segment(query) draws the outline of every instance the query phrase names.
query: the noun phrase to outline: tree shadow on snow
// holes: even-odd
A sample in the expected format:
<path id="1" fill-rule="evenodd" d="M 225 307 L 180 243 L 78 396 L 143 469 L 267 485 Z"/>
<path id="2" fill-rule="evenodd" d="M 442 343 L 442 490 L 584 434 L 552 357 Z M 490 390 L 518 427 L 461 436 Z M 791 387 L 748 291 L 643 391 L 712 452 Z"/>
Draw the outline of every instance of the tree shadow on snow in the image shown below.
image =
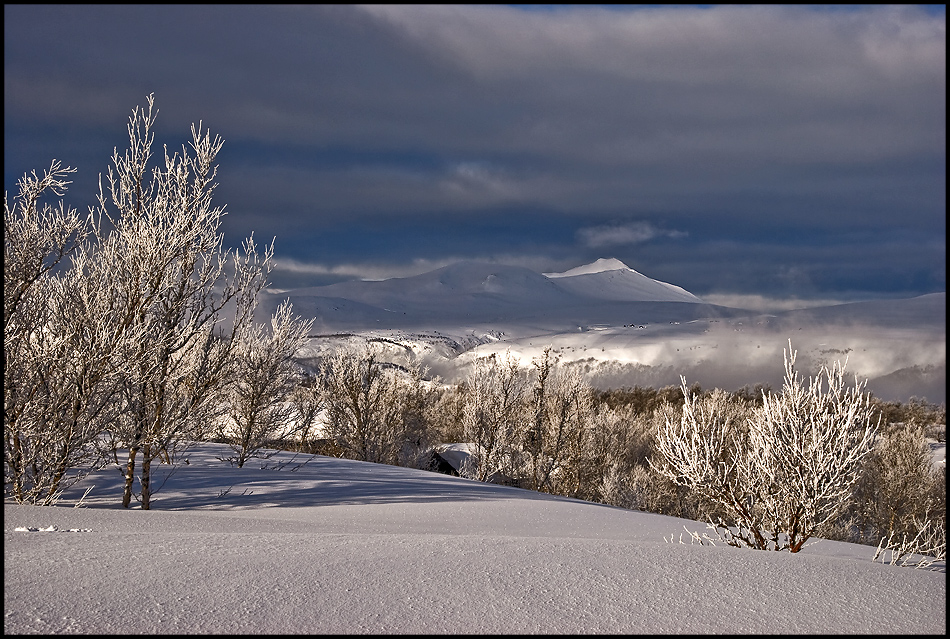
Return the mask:
<path id="1" fill-rule="evenodd" d="M 240 469 L 216 458 L 227 454 L 226 448 L 215 445 L 203 445 L 182 456 L 190 463 L 153 464 L 151 483 L 156 490 L 152 497 L 152 508 L 156 510 L 206 509 L 223 510 L 274 507 L 307 507 L 340 505 L 475 501 L 515 499 L 551 500 L 563 498 L 528 490 L 480 482 L 427 471 L 316 455 L 282 452 L 269 459 L 251 459 Z M 72 505 L 81 500 L 86 507 L 121 507 L 122 477 L 114 467 L 93 474 L 64 492 L 59 504 Z M 96 487 L 83 499 L 86 488 Z M 141 490 L 137 480 L 135 490 Z"/>

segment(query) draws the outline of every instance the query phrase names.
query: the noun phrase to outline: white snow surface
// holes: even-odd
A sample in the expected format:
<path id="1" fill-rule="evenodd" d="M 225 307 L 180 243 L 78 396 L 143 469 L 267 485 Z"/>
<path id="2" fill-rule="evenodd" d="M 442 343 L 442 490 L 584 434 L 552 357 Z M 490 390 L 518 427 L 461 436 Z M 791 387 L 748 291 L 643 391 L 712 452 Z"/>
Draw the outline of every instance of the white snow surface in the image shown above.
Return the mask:
<path id="1" fill-rule="evenodd" d="M 149 511 L 120 509 L 119 472 L 113 467 L 84 479 L 52 507 L 4 505 L 4 633 L 80 634 L 269 633 L 946 633 L 946 564 L 930 571 L 872 563 L 873 547 L 818 540 L 797 554 L 690 545 L 684 529 L 704 531 L 701 523 L 611 507 L 409 469 L 286 452 L 236 468 L 216 458 L 227 455 L 224 445 L 200 444 L 186 453 L 175 467 L 157 466 L 156 487 L 169 475 Z M 89 486 L 95 486 L 80 509 L 72 507 Z"/>

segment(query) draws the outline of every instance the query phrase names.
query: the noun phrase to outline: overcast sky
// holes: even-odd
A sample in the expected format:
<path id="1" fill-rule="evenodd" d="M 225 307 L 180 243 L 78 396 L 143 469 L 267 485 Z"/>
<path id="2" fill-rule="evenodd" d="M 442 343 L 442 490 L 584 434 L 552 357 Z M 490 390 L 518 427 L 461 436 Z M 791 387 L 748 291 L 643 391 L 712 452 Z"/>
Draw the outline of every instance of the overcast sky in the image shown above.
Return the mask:
<path id="1" fill-rule="evenodd" d="M 315 285 L 352 277 L 375 278 L 416 274 L 461 259 L 487 260 L 559 272 L 603 257 L 615 257 L 645 274 L 714 301 L 783 298 L 840 300 L 903 297 L 946 290 L 946 19 L 944 7 L 871 7 L 840 9 L 764 6 L 527 9 L 502 6 L 4 6 L 4 188 L 12 194 L 18 177 L 55 159 L 80 168 L 68 197 L 83 210 L 94 201 L 99 172 L 105 172 L 113 147 L 125 148 L 127 116 L 154 91 L 159 112 L 156 142 L 178 149 L 197 120 L 224 138 L 215 203 L 226 204 L 225 243 L 236 247 L 252 230 L 259 241 L 277 236 L 275 286 Z"/>

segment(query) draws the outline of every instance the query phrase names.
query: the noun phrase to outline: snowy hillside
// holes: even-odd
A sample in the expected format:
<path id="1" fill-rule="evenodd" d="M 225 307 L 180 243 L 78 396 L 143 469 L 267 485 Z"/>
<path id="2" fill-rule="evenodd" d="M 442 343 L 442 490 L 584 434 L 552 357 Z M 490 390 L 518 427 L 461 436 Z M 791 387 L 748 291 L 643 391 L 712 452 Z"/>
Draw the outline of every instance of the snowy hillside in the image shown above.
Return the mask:
<path id="1" fill-rule="evenodd" d="M 475 313 L 480 306 L 487 305 L 510 308 L 516 313 L 520 311 L 515 306 L 543 304 L 547 305 L 568 304 L 572 301 L 562 290 L 543 276 L 525 268 L 475 262 L 460 262 L 417 276 L 376 281 L 352 281 L 297 291 L 291 293 L 345 298 L 397 312 L 421 309 L 446 313 L 446 304 L 463 304 L 462 312 Z"/>
<path id="2" fill-rule="evenodd" d="M 398 467 L 286 453 L 238 469 L 218 460 L 226 448 L 204 443 L 187 453 L 188 465 L 155 467 L 154 485 L 164 484 L 149 511 L 119 509 L 119 472 L 105 469 L 70 490 L 58 507 L 4 505 L 4 634 L 343 633 L 714 633 L 795 634 L 858 633 L 946 633 L 946 574 L 873 563 L 873 547 L 817 540 L 796 554 L 689 545 L 687 531 L 706 531 L 703 524 Z M 71 507 L 93 485 L 82 509 Z"/>
<path id="3" fill-rule="evenodd" d="M 648 278 L 615 259 L 603 259 L 560 273 L 538 274 L 526 268 L 465 261 L 413 277 L 376 281 L 356 281 L 263 295 L 261 312 L 272 313 L 282 299 L 290 298 L 298 315 L 316 320 L 312 339 L 303 357 L 315 357 L 343 343 L 397 344 L 392 355 L 404 356 L 407 350 L 444 379 L 451 380 L 465 375 L 473 358 L 509 350 L 527 364 L 550 346 L 564 362 L 579 362 L 599 387 L 678 385 L 682 374 L 706 388 L 719 387 L 731 390 L 758 383 L 781 384 L 783 351 L 791 338 L 804 371 L 847 358 L 850 371 L 870 380 L 868 388 L 882 399 L 905 401 L 913 395 L 939 403 L 946 399 L 946 293 L 903 300 L 877 300 L 769 314 L 708 304 L 680 287 Z"/>

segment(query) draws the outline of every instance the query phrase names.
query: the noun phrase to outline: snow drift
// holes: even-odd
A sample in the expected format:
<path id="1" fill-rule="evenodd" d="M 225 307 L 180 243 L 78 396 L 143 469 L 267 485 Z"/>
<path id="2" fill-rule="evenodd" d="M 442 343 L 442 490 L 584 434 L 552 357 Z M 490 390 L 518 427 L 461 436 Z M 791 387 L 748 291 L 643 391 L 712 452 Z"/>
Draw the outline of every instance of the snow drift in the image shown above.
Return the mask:
<path id="1" fill-rule="evenodd" d="M 4 633 L 69 633 L 614 633 L 945 633 L 945 573 L 872 563 L 873 547 L 818 540 L 796 554 L 679 544 L 684 529 L 704 531 L 703 524 L 403 468 L 286 453 L 236 469 L 216 458 L 225 455 L 225 447 L 206 443 L 188 453 L 189 464 L 157 468 L 156 485 L 169 475 L 149 511 L 118 509 L 120 476 L 115 469 L 104 470 L 71 489 L 58 507 L 4 506 Z M 70 508 L 93 485 L 83 508 Z"/>

